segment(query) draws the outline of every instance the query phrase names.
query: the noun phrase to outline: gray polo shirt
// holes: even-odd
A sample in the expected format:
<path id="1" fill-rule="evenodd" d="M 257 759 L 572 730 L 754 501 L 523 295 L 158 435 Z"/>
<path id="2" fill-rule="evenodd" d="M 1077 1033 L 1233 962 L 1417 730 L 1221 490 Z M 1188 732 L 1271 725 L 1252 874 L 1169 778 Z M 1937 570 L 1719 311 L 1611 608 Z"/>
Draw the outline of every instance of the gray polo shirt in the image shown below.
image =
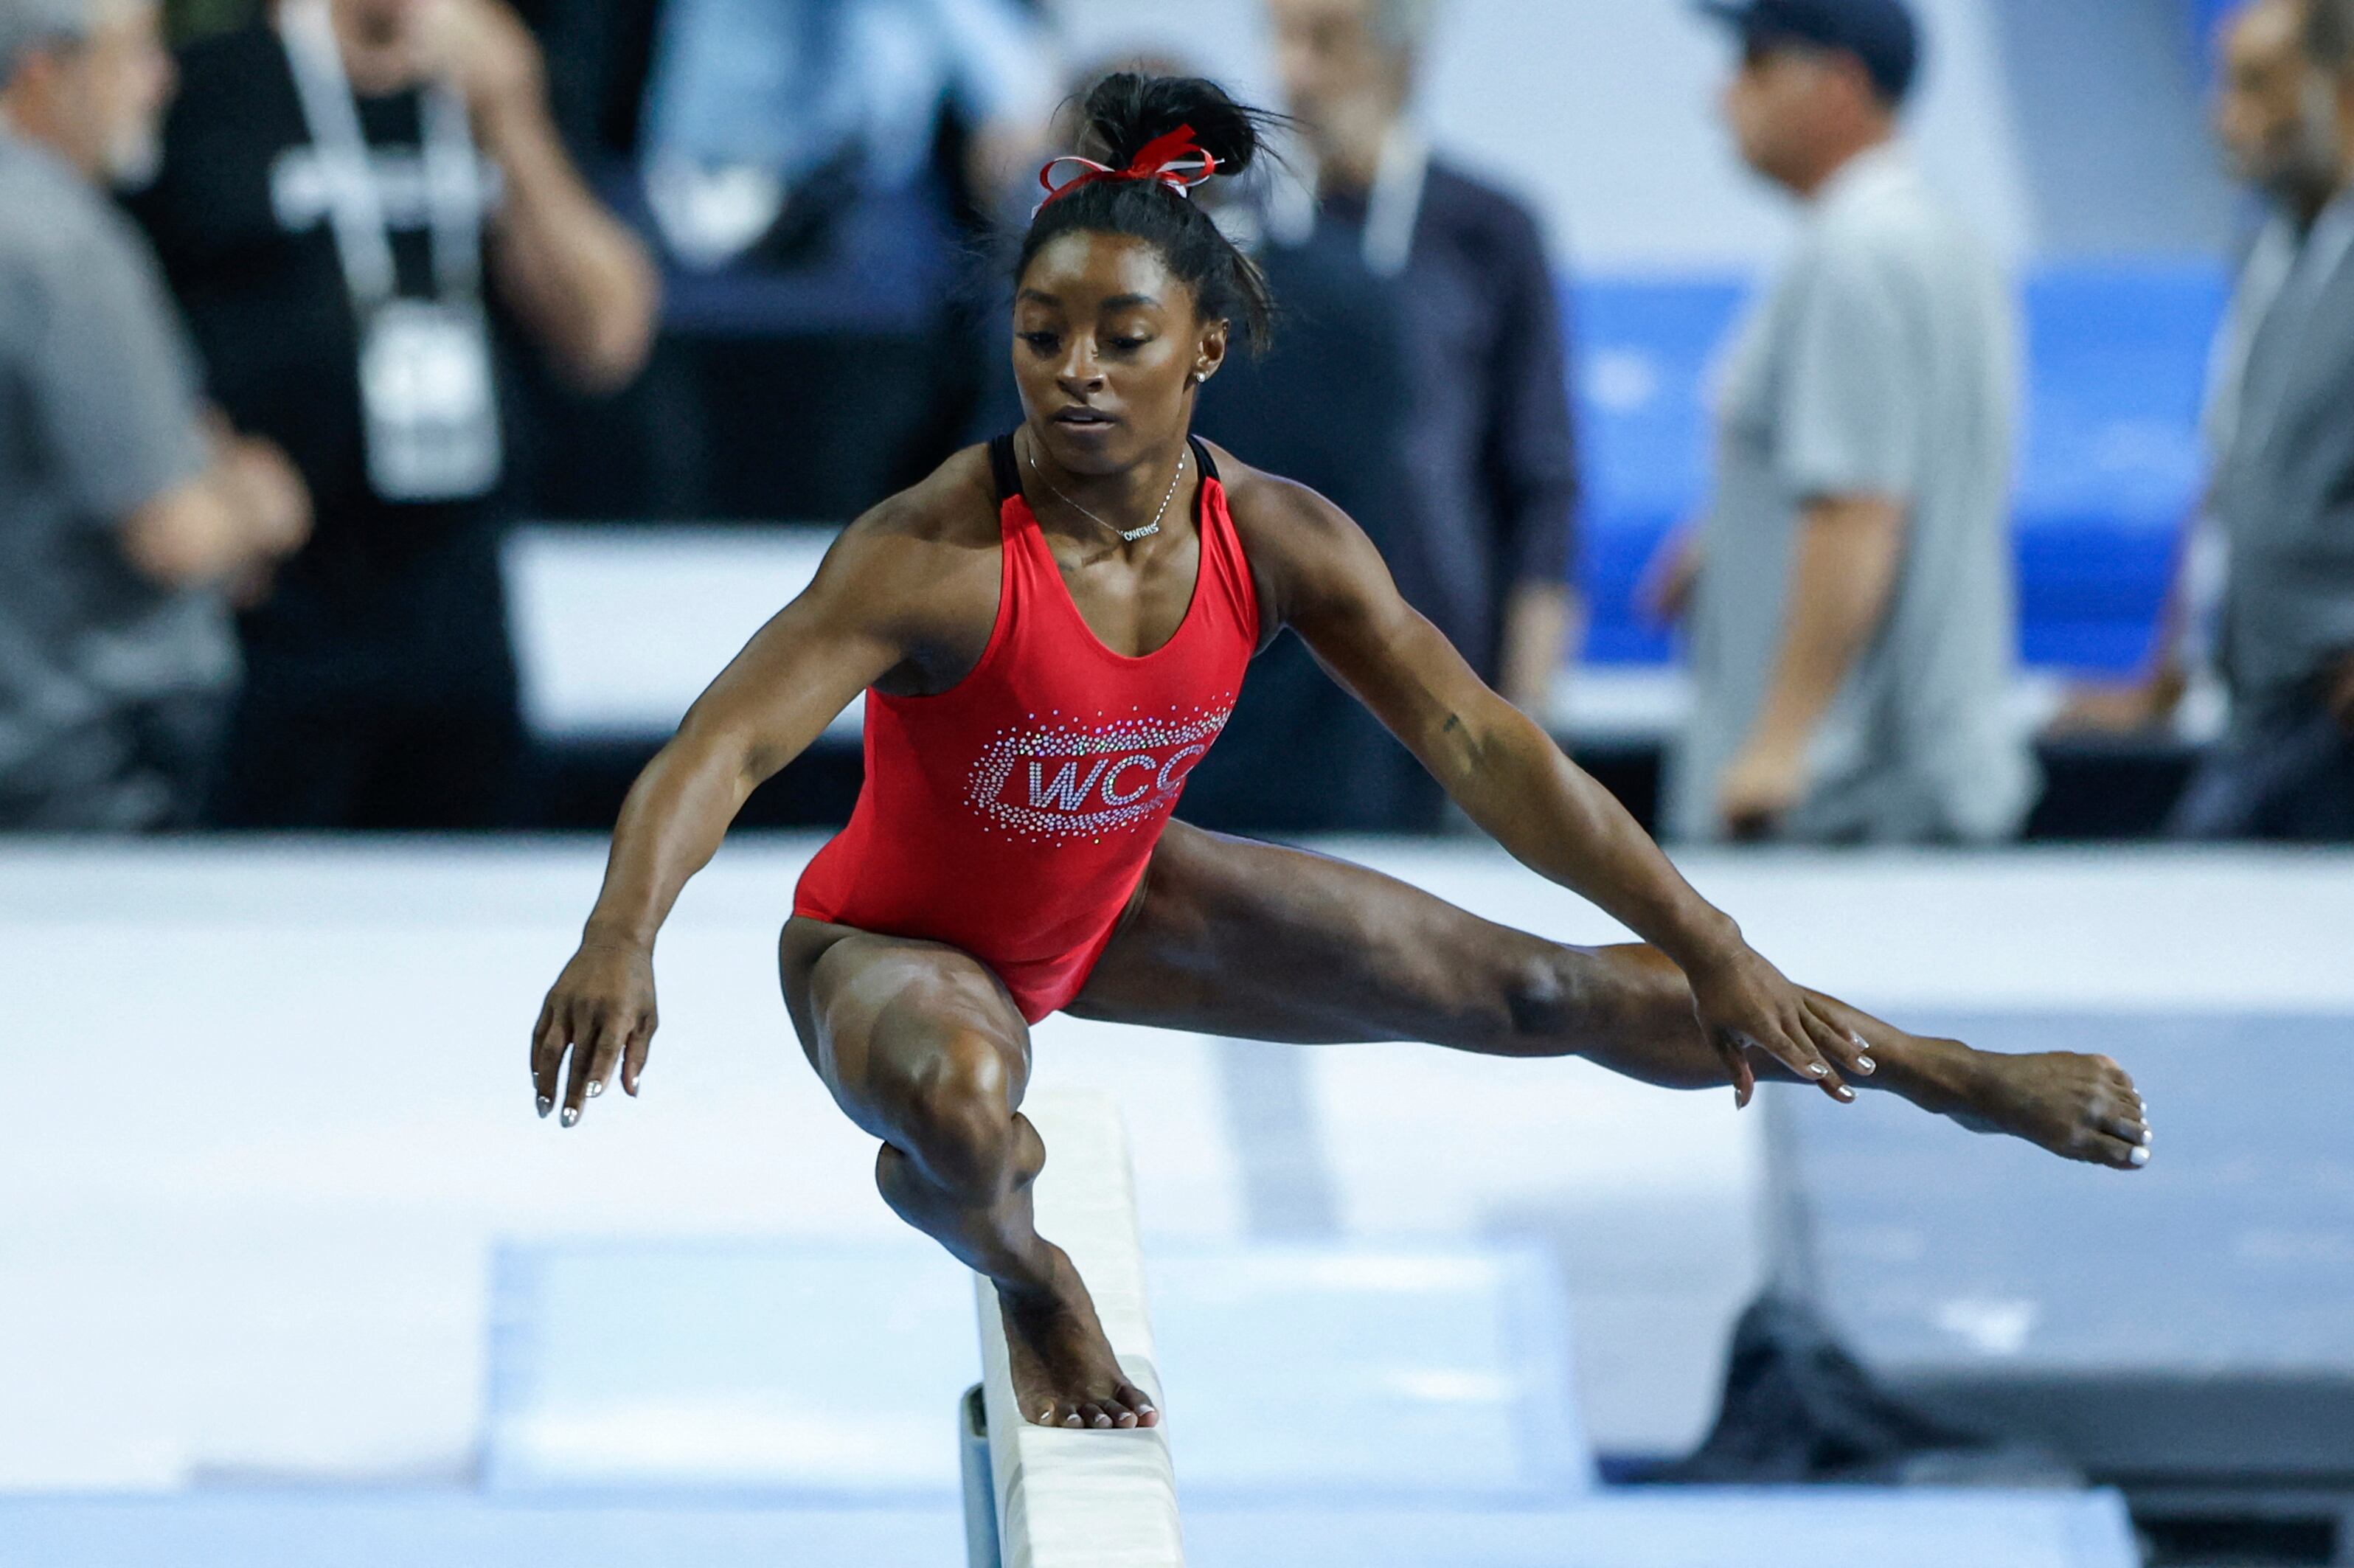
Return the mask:
<path id="1" fill-rule="evenodd" d="M 2265 236 L 2252 258 L 2233 318 L 2243 342 L 2224 416 L 2212 423 L 2222 440 L 2210 503 L 2230 545 L 2219 652 L 2232 693 L 2234 725 L 2253 729 L 2314 706 L 2313 681 L 2332 662 L 2354 652 L 2354 195 L 2341 195 L 2306 235 L 2283 223 Z"/>
<path id="2" fill-rule="evenodd" d="M 1854 158 L 1819 196 L 1789 264 L 1738 328 L 1723 368 L 1713 501 L 1702 528 L 1704 560 L 1688 627 L 1694 708 L 1670 758 L 1664 822 L 1671 835 L 1690 840 L 1720 836 L 1714 805 L 1722 774 L 1749 735 L 1767 693 L 1781 642 L 1797 518 L 1808 501 L 1844 494 L 1890 497 L 1905 506 L 1904 545 L 1890 606 L 1812 740 L 1809 795 L 1784 826 L 1794 839 L 1882 842 L 1989 841 L 2017 831 L 2037 782 L 2025 736 L 2004 715 L 2015 659 L 2015 608 L 2007 525 L 2017 354 L 2014 312 L 2005 281 L 1970 234 L 1930 194 L 1903 147 L 1892 143 Z"/>
<path id="3" fill-rule="evenodd" d="M 226 692 L 239 671 L 231 626 L 217 593 L 162 588 L 133 572 L 120 549 L 119 524 L 137 508 L 200 473 L 208 461 L 193 360 L 145 240 L 104 196 L 45 149 L 0 131 L 0 827 L 133 828 L 154 821 L 165 806 L 164 785 L 141 776 L 129 726 L 143 705 L 186 694 Z"/>

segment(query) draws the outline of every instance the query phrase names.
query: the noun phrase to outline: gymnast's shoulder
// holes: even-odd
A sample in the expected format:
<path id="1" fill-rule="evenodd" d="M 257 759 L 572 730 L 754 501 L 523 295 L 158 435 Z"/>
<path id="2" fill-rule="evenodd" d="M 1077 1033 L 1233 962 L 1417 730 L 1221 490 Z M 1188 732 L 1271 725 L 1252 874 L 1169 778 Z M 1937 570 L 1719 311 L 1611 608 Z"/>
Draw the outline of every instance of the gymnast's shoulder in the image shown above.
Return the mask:
<path id="1" fill-rule="evenodd" d="M 953 454 L 926 478 L 875 504 L 848 525 L 829 548 L 812 589 L 826 596 L 845 596 L 867 607 L 921 603 L 936 609 L 968 591 L 994 604 L 999 577 L 998 505 L 985 447 L 974 446 Z"/>

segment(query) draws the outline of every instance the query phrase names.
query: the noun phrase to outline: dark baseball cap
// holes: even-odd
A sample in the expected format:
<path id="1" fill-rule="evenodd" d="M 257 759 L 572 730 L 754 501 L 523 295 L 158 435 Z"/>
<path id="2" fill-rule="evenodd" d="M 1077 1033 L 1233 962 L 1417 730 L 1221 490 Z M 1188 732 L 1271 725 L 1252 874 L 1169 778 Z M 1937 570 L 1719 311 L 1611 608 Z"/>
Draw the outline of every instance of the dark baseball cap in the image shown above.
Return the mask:
<path id="1" fill-rule="evenodd" d="M 1798 42 L 1851 53 L 1859 58 L 1882 96 L 1891 102 L 1902 101 L 1914 79 L 1919 58 L 1919 29 L 1903 0 L 1697 0 L 1697 9 L 1734 27 L 1747 43 Z"/>

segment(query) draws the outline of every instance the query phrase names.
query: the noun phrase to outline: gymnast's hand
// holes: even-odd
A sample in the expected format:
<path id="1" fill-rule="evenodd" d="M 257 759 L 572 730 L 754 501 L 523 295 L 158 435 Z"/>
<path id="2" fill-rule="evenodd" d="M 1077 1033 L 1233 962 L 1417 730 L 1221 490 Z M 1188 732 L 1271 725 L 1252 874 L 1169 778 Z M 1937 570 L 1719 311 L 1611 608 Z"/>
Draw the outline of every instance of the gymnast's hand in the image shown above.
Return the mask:
<path id="1" fill-rule="evenodd" d="M 1755 1079 L 1748 1054 L 1755 1050 L 1780 1063 L 1801 1081 L 1817 1083 L 1836 1100 L 1851 1101 L 1855 1095 L 1843 1080 L 1840 1069 L 1867 1075 L 1875 1068 L 1861 1039 L 1829 1022 L 1807 994 L 1745 943 L 1735 941 L 1702 960 L 1684 966 L 1698 1018 L 1708 1041 L 1723 1060 L 1734 1084 L 1737 1106 L 1745 1107 L 1754 1092 Z"/>
<path id="2" fill-rule="evenodd" d="M 578 1120 L 588 1100 L 600 1095 L 619 1065 L 622 1087 L 634 1097 L 658 1022 L 650 951 L 634 943 L 591 936 L 585 938 L 545 1000 L 533 1036 L 531 1064 L 537 1113 L 545 1118 L 554 1107 L 566 1052 L 571 1050 L 571 1069 L 564 1095 L 561 1125 L 569 1128 Z"/>

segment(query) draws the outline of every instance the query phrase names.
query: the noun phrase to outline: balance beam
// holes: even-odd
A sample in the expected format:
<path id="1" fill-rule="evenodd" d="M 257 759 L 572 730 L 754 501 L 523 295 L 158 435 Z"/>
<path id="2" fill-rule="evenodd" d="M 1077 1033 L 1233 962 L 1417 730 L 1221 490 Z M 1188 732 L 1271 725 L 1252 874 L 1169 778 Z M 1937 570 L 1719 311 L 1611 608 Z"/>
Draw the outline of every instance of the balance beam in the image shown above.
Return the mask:
<path id="1" fill-rule="evenodd" d="M 975 1275 L 976 1306 L 983 1366 L 981 1393 L 998 1559 L 1007 1568 L 1174 1568 L 1184 1560 L 1167 1425 L 1112 1430 L 1050 1428 L 1026 1421 L 1016 1408 L 998 1298 L 989 1278 Z M 1067 1251 L 1086 1281 L 1108 1339 L 1127 1376 L 1161 1408 L 1162 1401 L 1145 1292 L 1140 1235 L 1125 1129 L 1115 1100 L 1098 1092 L 1036 1096 L 1021 1107 L 1041 1132 L 1047 1160 L 1033 1191 L 1039 1234 Z M 976 1568 L 986 1563 L 985 1531 L 973 1531 Z M 969 1516 L 985 1504 L 968 1492 L 969 1525 L 991 1522 Z"/>

